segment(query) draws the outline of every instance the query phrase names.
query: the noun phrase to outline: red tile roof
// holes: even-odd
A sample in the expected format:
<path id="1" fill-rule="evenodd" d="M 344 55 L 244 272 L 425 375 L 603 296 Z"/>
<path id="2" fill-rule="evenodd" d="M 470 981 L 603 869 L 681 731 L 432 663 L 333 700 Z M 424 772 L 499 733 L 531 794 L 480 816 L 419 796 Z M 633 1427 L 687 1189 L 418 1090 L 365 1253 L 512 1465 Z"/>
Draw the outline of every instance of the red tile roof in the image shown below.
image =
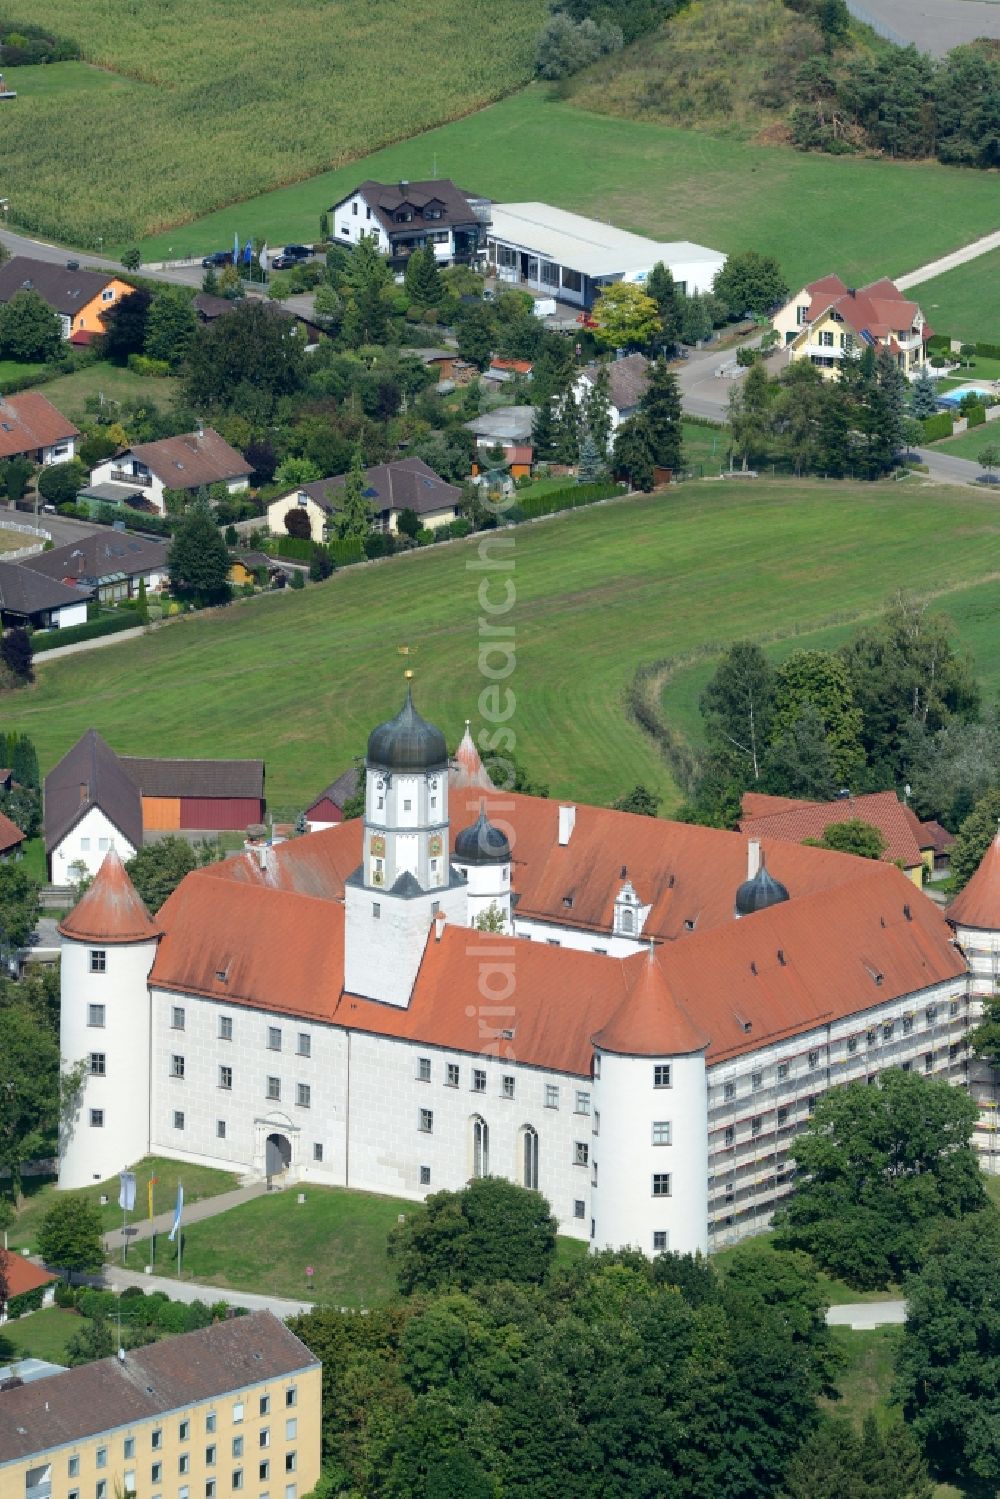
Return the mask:
<path id="1" fill-rule="evenodd" d="M 19 1254 L 0 1249 L 0 1256 L 5 1266 L 9 1298 L 12 1298 L 51 1284 L 58 1280 L 58 1276 L 46 1270 Z"/>
<path id="2" fill-rule="evenodd" d="M 15 823 L 4 814 L 0 812 L 0 853 L 6 853 L 18 847 L 25 841 L 26 835 L 17 827 Z"/>
<path id="3" fill-rule="evenodd" d="M 197 431 L 133 446 L 121 456 L 131 455 L 142 463 L 167 487 L 175 489 L 189 489 L 248 476 L 253 470 L 241 453 L 228 444 L 214 428 L 205 427 Z"/>
<path id="4" fill-rule="evenodd" d="M 1000 833 L 998 833 L 987 850 L 977 870 L 956 898 L 947 909 L 947 919 L 954 924 L 982 930 L 1000 930 Z"/>
<path id="5" fill-rule="evenodd" d="M 106 855 L 93 882 L 80 901 L 59 925 L 60 934 L 78 941 L 98 941 L 104 944 L 139 942 L 156 937 L 161 929 L 151 917 L 132 883 L 116 850 L 112 847 Z"/>
<path id="6" fill-rule="evenodd" d="M 695 1026 L 673 993 L 654 950 L 651 946 L 648 955 L 637 955 L 624 965 L 630 972 L 632 983 L 620 1006 L 593 1039 L 595 1045 L 608 1052 L 641 1056 L 683 1055 L 706 1051 L 710 1039 Z"/>
<path id="7" fill-rule="evenodd" d="M 883 835 L 887 844 L 882 857 L 887 862 L 900 862 L 907 870 L 921 864 L 921 847 L 912 825 L 917 821 L 892 790 L 853 797 L 839 798 L 825 804 L 787 800 L 784 810 L 774 809 L 764 815 L 748 815 L 745 807 L 739 825 L 741 831 L 753 837 L 769 837 L 801 843 L 806 839 L 819 839 L 830 825 L 858 819 L 877 828 Z"/>
<path id="8" fill-rule="evenodd" d="M 34 451 L 79 436 L 79 429 L 39 392 L 26 392 L 19 395 L 0 397 L 0 459 Z"/>

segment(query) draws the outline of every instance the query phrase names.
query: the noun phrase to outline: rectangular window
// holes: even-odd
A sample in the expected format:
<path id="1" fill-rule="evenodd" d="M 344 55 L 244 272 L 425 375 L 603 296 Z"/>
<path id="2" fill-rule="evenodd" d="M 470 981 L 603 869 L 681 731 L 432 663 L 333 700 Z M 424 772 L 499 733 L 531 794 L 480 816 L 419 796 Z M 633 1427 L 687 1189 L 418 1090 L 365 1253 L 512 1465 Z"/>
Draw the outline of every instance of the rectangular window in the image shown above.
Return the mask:
<path id="1" fill-rule="evenodd" d="M 135 1455 L 135 1437 L 129 1437 L 124 1439 L 123 1448 L 123 1457 L 128 1460 L 134 1459 Z"/>
<path id="2" fill-rule="evenodd" d="M 216 1431 L 217 1419 L 215 1412 L 209 1412 L 206 1416 L 206 1432 L 213 1433 Z"/>
<path id="3" fill-rule="evenodd" d="M 80 1461 L 79 1456 L 71 1456 L 68 1461 L 68 1476 L 71 1478 L 79 1476 L 80 1468 Z"/>
<path id="4" fill-rule="evenodd" d="M 102 1128 L 104 1125 L 104 1109 L 90 1109 L 90 1126 L 94 1128 Z"/>
<path id="5" fill-rule="evenodd" d="M 236 1402 L 233 1407 L 232 1416 L 232 1424 L 240 1424 L 244 1418 L 244 1406 L 243 1402 Z"/>
<path id="6" fill-rule="evenodd" d="M 858 1040 L 857 1036 L 852 1036 L 848 1038 L 847 1045 L 847 1052 L 852 1055 L 856 1053 L 858 1045 Z"/>
<path id="7" fill-rule="evenodd" d="M 933 1068 L 933 1053 L 926 1053 L 924 1056 L 924 1069 L 925 1073 L 930 1073 Z"/>
<path id="8" fill-rule="evenodd" d="M 158 1484 L 162 1478 L 162 1462 L 156 1462 L 151 1465 L 151 1481 Z"/>
<path id="9" fill-rule="evenodd" d="M 311 1086 L 299 1083 L 296 1089 L 296 1102 L 299 1107 L 306 1108 L 311 1107 Z"/>
<path id="10" fill-rule="evenodd" d="M 788 1114 L 788 1107 L 780 1107 L 777 1111 L 777 1124 L 779 1128 L 783 1127 L 787 1124 Z"/>
<path id="11" fill-rule="evenodd" d="M 416 1075 L 418 1081 L 431 1082 L 431 1060 L 427 1057 L 418 1057 Z"/>
<path id="12" fill-rule="evenodd" d="M 913 1019 L 909 1016 L 905 1016 L 902 1021 L 902 1029 L 904 1035 L 911 1035 L 913 1028 Z"/>
<path id="13" fill-rule="evenodd" d="M 724 1097 L 725 1101 L 732 1101 L 736 1095 L 736 1086 L 735 1081 L 728 1081 L 724 1083 Z"/>
<path id="14" fill-rule="evenodd" d="M 958 1000 L 952 1000 L 949 1005 L 949 1015 L 953 1018 L 958 1016 L 960 1008 Z"/>
<path id="15" fill-rule="evenodd" d="M 729 1147 L 733 1146 L 735 1142 L 735 1130 L 734 1126 L 727 1126 L 724 1132 L 724 1146 Z"/>
<path id="16" fill-rule="evenodd" d="M 600 1134 L 600 1112 L 595 1110 L 593 1116 L 592 1133 L 596 1136 Z"/>
<path id="17" fill-rule="evenodd" d="M 286 1441 L 296 1440 L 297 1436 L 297 1418 L 288 1418 L 286 1421 L 285 1436 Z"/>
<path id="18" fill-rule="evenodd" d="M 654 1252 L 666 1252 L 668 1245 L 668 1235 L 666 1231 L 653 1231 L 653 1248 Z"/>
<path id="19" fill-rule="evenodd" d="M 670 1064 L 656 1064 L 654 1067 L 654 1087 L 659 1088 L 671 1087 L 671 1068 Z"/>
<path id="20" fill-rule="evenodd" d="M 669 1146 L 671 1143 L 671 1125 L 669 1121 L 654 1121 L 652 1125 L 652 1144 L 655 1146 Z"/>
<path id="21" fill-rule="evenodd" d="M 888 1040 L 892 1039 L 894 1032 L 894 1023 L 890 1021 L 882 1025 L 882 1035 L 884 1040 Z"/>
<path id="22" fill-rule="evenodd" d="M 105 1028 L 105 1006 L 102 1004 L 88 1004 L 88 1026 L 94 1028 Z"/>
<path id="23" fill-rule="evenodd" d="M 91 847 L 91 841 L 89 836 L 81 837 L 80 843 L 81 851 L 85 851 L 89 852 Z"/>
<path id="24" fill-rule="evenodd" d="M 949 1045 L 949 1060 L 953 1061 L 957 1059 L 960 1051 L 960 1046 L 957 1042 L 953 1044 Z"/>
<path id="25" fill-rule="evenodd" d="M 266 1448 L 270 1446 L 270 1435 L 269 1428 L 265 1427 L 260 1430 L 259 1435 L 259 1447 Z M 263 1396 L 260 1401 L 260 1408 L 259 1415 L 264 1416 L 269 1414 L 270 1405 L 269 1396 Z"/>
<path id="26" fill-rule="evenodd" d="M 280 1101 L 281 1095 L 281 1089 L 280 1078 L 273 1076 L 268 1076 L 266 1083 L 266 1096 L 269 1101 Z"/>
<path id="27" fill-rule="evenodd" d="M 584 1115 L 589 1115 L 591 1108 L 591 1098 L 589 1092 L 577 1090 L 575 1094 L 575 1112 Z"/>
<path id="28" fill-rule="evenodd" d="M 171 1029 L 184 1031 L 185 1027 L 185 1011 L 183 1007 L 173 1006 L 171 1013 Z"/>
<path id="29" fill-rule="evenodd" d="M 460 1082 L 460 1069 L 458 1065 L 450 1063 L 447 1066 L 446 1085 L 452 1087 L 458 1087 Z"/>
<path id="30" fill-rule="evenodd" d="M 234 1491 L 239 1491 L 243 1489 L 243 1469 L 237 1469 L 232 1472 L 231 1486 Z"/>
<path id="31" fill-rule="evenodd" d="M 574 1142 L 574 1163 L 577 1165 L 587 1165 L 589 1160 L 589 1146 L 586 1142 Z"/>
<path id="32" fill-rule="evenodd" d="M 762 1131 L 762 1116 L 754 1116 L 751 1120 L 751 1137 L 755 1137 L 760 1135 Z"/>
<path id="33" fill-rule="evenodd" d="M 671 1195 L 671 1177 L 669 1173 L 654 1173 L 652 1177 L 652 1195 L 655 1197 L 666 1197 Z"/>
<path id="34" fill-rule="evenodd" d="M 472 1091 L 482 1093 L 486 1091 L 486 1074 L 485 1070 L 477 1069 L 473 1069 L 472 1084 Z"/>
<path id="35" fill-rule="evenodd" d="M 291 1408 L 297 1405 L 297 1386 L 289 1386 L 285 1392 L 285 1404 L 286 1408 Z"/>
<path id="36" fill-rule="evenodd" d="M 309 1033 L 298 1033 L 297 1042 L 297 1055 L 308 1058 L 311 1057 L 311 1037 Z"/>
<path id="37" fill-rule="evenodd" d="M 90 972 L 95 974 L 106 972 L 106 950 L 90 950 L 89 957 L 89 962 Z"/>
<path id="38" fill-rule="evenodd" d="M 558 1109 L 559 1105 L 559 1088 L 555 1085 L 545 1085 L 544 1103 L 546 1108 Z"/>
<path id="39" fill-rule="evenodd" d="M 217 1452 L 216 1445 L 212 1444 L 205 1448 L 205 1460 L 206 1466 L 214 1466 L 216 1462 Z"/>
<path id="40" fill-rule="evenodd" d="M 244 1439 L 241 1435 L 232 1439 L 232 1454 L 233 1458 L 242 1458 L 244 1450 Z"/>
<path id="41" fill-rule="evenodd" d="M 266 1459 L 259 1462 L 258 1469 L 258 1473 L 259 1481 L 266 1481 L 269 1479 L 270 1465 L 269 1460 Z"/>
<path id="42" fill-rule="evenodd" d="M 515 1096 L 515 1077 L 512 1075 L 502 1075 L 502 1097 L 506 1099 L 513 1099 Z"/>
<path id="43" fill-rule="evenodd" d="M 433 1111 L 428 1109 L 421 1108 L 419 1111 L 419 1118 L 418 1127 L 420 1132 L 431 1134 L 433 1130 Z"/>
<path id="44" fill-rule="evenodd" d="M 757 1091 L 763 1086 L 763 1071 L 756 1070 L 751 1073 L 751 1091 Z"/>
<path id="45" fill-rule="evenodd" d="M 373 919 L 380 919 L 381 913 L 381 907 L 380 902 L 372 902 L 372 915 Z M 381 860 L 376 860 L 376 867 L 380 869 L 381 865 Z"/>
<path id="46" fill-rule="evenodd" d="M 185 1127 L 185 1115 L 183 1111 L 173 1111 L 173 1128 L 179 1131 L 183 1131 Z"/>
<path id="47" fill-rule="evenodd" d="M 227 1131 L 226 1120 L 217 1120 L 216 1125 L 216 1137 L 219 1139 L 225 1139 Z"/>
<path id="48" fill-rule="evenodd" d="M 228 1065 L 220 1065 L 218 1071 L 218 1084 L 221 1089 L 228 1090 L 232 1090 L 233 1080 L 233 1076 L 232 1067 Z"/>
<path id="49" fill-rule="evenodd" d="M 103 1468 L 107 1466 L 107 1447 L 102 1446 L 97 1448 L 95 1458 L 95 1464 L 97 1468 Z"/>
<path id="50" fill-rule="evenodd" d="M 811 1050 L 808 1054 L 808 1065 L 810 1070 L 815 1070 L 819 1065 L 819 1050 Z"/>
<path id="51" fill-rule="evenodd" d="M 174 1078 L 183 1079 L 185 1075 L 185 1059 L 183 1055 L 173 1054 L 171 1060 L 171 1076 Z"/>
<path id="52" fill-rule="evenodd" d="M 322 1143 L 316 1142 L 313 1146 L 313 1160 L 317 1163 L 322 1163 L 323 1159 L 323 1147 Z"/>
<path id="53" fill-rule="evenodd" d="M 151 1445 L 154 1450 L 159 1450 L 162 1446 L 162 1429 L 155 1429 L 151 1435 Z"/>
<path id="54" fill-rule="evenodd" d="M 574 271 L 563 266 L 562 269 L 562 282 L 563 288 L 576 292 L 582 292 L 583 279 L 581 273 Z"/>
<path id="55" fill-rule="evenodd" d="M 420 1166 L 419 1171 L 419 1181 L 421 1186 L 425 1186 L 430 1185 L 431 1179 L 431 1170 L 429 1166 Z"/>
<path id="56" fill-rule="evenodd" d="M 102 1077 L 106 1075 L 106 1054 L 97 1052 L 89 1054 L 89 1072 L 91 1076 L 98 1076 Z"/>
<path id="57" fill-rule="evenodd" d="M 779 1081 L 783 1081 L 787 1079 L 789 1072 L 789 1064 L 786 1062 L 782 1062 L 777 1065 L 777 1078 Z"/>
<path id="58" fill-rule="evenodd" d="M 294 1472 L 297 1467 L 297 1453 L 293 1451 L 285 1454 L 285 1472 Z"/>
<path id="59" fill-rule="evenodd" d="M 95 1499 L 107 1499 L 108 1493 L 107 1479 L 102 1479 L 97 1482 L 95 1490 Z"/>
<path id="60" fill-rule="evenodd" d="M 215 1479 L 207 1479 L 205 1486 L 205 1493 L 206 1499 L 215 1499 L 217 1488 Z"/>
<path id="61" fill-rule="evenodd" d="M 274 1027 L 267 1028 L 267 1050 L 280 1052 L 282 1049 L 282 1033 L 280 1028 Z"/>
<path id="62" fill-rule="evenodd" d="M 866 1033 L 866 1044 L 870 1047 L 875 1045 L 877 1041 L 877 1028 L 871 1026 Z"/>
<path id="63" fill-rule="evenodd" d="M 230 1042 L 233 1038 L 233 1022 L 232 1017 L 224 1015 L 220 1015 L 218 1025 L 218 1038 Z"/>
<path id="64" fill-rule="evenodd" d="M 574 1217 L 582 1221 L 585 1217 L 585 1200 L 576 1199 L 574 1202 Z"/>
<path id="65" fill-rule="evenodd" d="M 926 1010 L 926 1022 L 928 1025 L 932 1025 L 936 1022 L 937 1014 L 937 1009 L 936 1005 L 929 1005 Z"/>

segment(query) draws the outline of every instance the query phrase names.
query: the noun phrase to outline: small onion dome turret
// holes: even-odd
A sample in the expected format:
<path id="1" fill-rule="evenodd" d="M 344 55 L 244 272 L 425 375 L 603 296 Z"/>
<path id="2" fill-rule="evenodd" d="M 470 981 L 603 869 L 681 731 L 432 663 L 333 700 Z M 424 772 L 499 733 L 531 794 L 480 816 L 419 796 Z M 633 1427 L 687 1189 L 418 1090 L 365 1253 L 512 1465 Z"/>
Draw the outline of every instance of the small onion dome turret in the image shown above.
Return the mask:
<path id="1" fill-rule="evenodd" d="M 762 860 L 760 867 L 755 875 L 741 884 L 736 892 L 735 910 L 738 917 L 746 916 L 789 900 L 789 893 L 786 887 L 771 876 Z"/>
<path id="2" fill-rule="evenodd" d="M 421 772 L 447 768 L 448 758 L 444 735 L 437 727 L 427 722 L 414 707 L 411 689 L 408 682 L 406 699 L 399 713 L 393 718 L 377 726 L 369 737 L 367 751 L 367 764 L 372 767 L 401 772 Z"/>
<path id="3" fill-rule="evenodd" d="M 453 857 L 457 863 L 472 865 L 485 865 L 510 863 L 511 851 L 507 836 L 490 822 L 483 807 L 476 822 L 458 833 L 455 843 Z"/>

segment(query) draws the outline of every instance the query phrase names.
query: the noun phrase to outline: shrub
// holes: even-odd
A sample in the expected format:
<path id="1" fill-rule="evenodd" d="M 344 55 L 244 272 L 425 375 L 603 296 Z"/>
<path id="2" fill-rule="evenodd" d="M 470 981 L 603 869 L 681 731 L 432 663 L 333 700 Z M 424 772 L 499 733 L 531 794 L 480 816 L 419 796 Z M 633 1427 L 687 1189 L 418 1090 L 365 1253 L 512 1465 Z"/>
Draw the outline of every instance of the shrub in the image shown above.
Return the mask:
<path id="1" fill-rule="evenodd" d="M 305 579 L 303 573 L 297 569 L 291 573 L 290 586 L 294 589 L 302 589 L 305 585 Z"/>
<path id="2" fill-rule="evenodd" d="M 336 566 L 340 567 L 347 566 L 364 561 L 366 557 L 364 546 L 360 539 L 356 538 L 333 539 L 328 545 L 327 549 Z"/>
<path id="3" fill-rule="evenodd" d="M 286 537 L 270 538 L 266 545 L 268 552 L 274 555 L 292 560 L 307 562 L 311 561 L 316 545 L 310 540 L 295 536 L 284 536 Z"/>
<path id="4" fill-rule="evenodd" d="M 170 374 L 170 366 L 167 361 L 158 359 L 139 353 L 133 353 L 128 356 L 127 367 L 136 374 L 153 377 L 164 377 Z"/>
<path id="5" fill-rule="evenodd" d="M 283 519 L 285 528 L 288 536 L 299 539 L 311 541 L 312 537 L 310 518 L 305 509 L 297 506 L 292 506 L 285 513 Z"/>
<path id="6" fill-rule="evenodd" d="M 434 532 L 430 529 L 426 528 L 422 528 L 417 532 L 416 539 L 419 546 L 425 546 L 431 543 L 434 539 Z"/>
<path id="7" fill-rule="evenodd" d="M 933 416 L 925 419 L 920 423 L 923 444 L 931 443 L 951 436 L 953 431 L 953 418 L 949 412 L 939 412 Z"/>
<path id="8" fill-rule="evenodd" d="M 31 1290 L 12 1297 L 8 1300 L 7 1309 L 8 1317 L 12 1319 L 18 1318 L 28 1312 L 38 1310 L 42 1306 L 45 1290 L 45 1286 L 40 1286 Z"/>
<path id="9" fill-rule="evenodd" d="M 63 1282 L 59 1282 L 55 1289 L 54 1298 L 56 1306 L 63 1309 L 72 1309 L 76 1307 L 78 1293 L 77 1289 Z"/>
<path id="10" fill-rule="evenodd" d="M 448 528 L 452 537 L 459 539 L 469 535 L 471 530 L 471 524 L 465 517 L 459 517 L 452 521 Z"/>
<path id="11" fill-rule="evenodd" d="M 71 626 L 34 635 L 32 639 L 33 650 L 36 655 L 60 646 L 72 644 L 77 642 L 115 633 L 136 627 L 136 618 L 134 610 L 124 610 L 118 613 L 98 618 L 81 625 Z"/>
<path id="12" fill-rule="evenodd" d="M 92 1320 L 114 1315 L 117 1307 L 117 1298 L 114 1292 L 91 1289 L 81 1291 L 77 1300 L 77 1308 L 83 1316 Z"/>
<path id="13" fill-rule="evenodd" d="M 974 403 L 965 408 L 964 413 L 969 428 L 984 424 L 986 420 L 986 409 L 984 404 Z"/>

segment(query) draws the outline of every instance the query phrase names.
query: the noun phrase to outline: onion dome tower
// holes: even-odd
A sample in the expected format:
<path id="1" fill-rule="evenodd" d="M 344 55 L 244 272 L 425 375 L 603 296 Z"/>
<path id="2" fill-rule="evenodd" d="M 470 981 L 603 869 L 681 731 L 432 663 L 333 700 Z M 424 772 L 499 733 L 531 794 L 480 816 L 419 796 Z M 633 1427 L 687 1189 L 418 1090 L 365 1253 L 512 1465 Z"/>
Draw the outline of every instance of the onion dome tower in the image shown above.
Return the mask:
<path id="1" fill-rule="evenodd" d="M 790 899 L 789 893 L 786 887 L 769 874 L 762 855 L 758 871 L 738 887 L 735 900 L 735 916 L 738 918 L 750 915 Z"/>
<path id="2" fill-rule="evenodd" d="M 511 927 L 511 874 L 512 854 L 508 837 L 499 827 L 490 822 L 483 803 L 476 822 L 458 832 L 452 857 L 456 869 L 467 880 L 468 898 L 468 925 L 475 925 L 478 918 L 494 909 L 502 922 L 504 931 Z"/>
<path id="3" fill-rule="evenodd" d="M 149 1147 L 150 1045 L 150 1004 L 148 981 L 161 932 L 136 891 L 117 852 L 112 848 L 106 855 L 91 886 L 62 923 L 60 1051 L 66 1068 L 85 1062 L 84 1081 L 75 1107 L 60 1126 L 59 1188 L 82 1187 L 111 1176 L 126 1163 L 146 1155 Z"/>

